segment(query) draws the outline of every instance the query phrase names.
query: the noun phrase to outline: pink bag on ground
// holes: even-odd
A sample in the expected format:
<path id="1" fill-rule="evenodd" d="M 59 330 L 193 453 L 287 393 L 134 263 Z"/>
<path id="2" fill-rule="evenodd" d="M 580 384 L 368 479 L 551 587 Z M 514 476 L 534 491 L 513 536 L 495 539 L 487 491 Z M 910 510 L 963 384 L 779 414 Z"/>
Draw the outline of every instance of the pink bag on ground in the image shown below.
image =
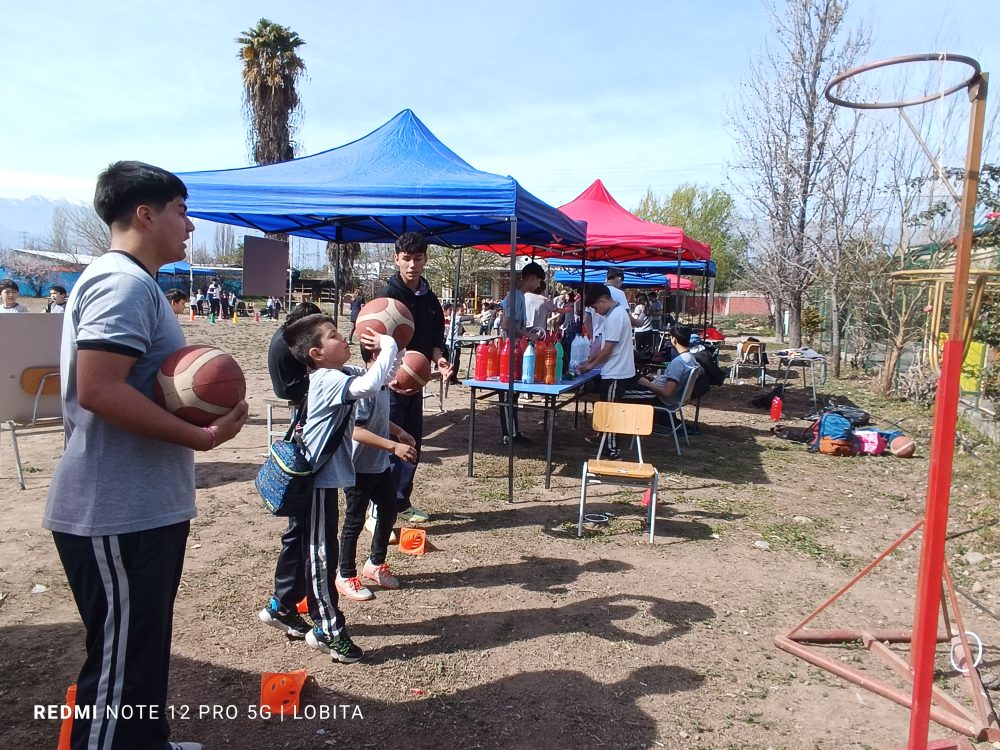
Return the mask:
<path id="1" fill-rule="evenodd" d="M 877 431 L 855 430 L 855 436 L 859 453 L 865 455 L 881 455 L 886 450 L 887 444 L 885 437 Z"/>

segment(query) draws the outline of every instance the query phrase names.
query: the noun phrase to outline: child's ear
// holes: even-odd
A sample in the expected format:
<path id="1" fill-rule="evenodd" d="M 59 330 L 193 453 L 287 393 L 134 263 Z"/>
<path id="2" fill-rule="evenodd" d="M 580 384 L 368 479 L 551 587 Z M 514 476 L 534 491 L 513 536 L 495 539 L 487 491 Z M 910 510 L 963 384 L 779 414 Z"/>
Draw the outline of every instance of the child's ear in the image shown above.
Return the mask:
<path id="1" fill-rule="evenodd" d="M 313 362 L 317 362 L 322 354 L 322 350 L 318 347 L 313 347 L 308 350 L 308 355 Z"/>

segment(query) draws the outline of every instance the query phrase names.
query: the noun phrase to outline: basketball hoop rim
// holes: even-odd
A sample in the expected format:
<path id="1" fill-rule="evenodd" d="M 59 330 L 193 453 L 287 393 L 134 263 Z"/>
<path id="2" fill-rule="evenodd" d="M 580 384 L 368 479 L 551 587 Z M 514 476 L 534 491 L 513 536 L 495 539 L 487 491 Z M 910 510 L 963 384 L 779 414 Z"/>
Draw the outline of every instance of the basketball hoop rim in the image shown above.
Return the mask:
<path id="1" fill-rule="evenodd" d="M 979 62 L 970 56 L 946 53 L 922 53 L 918 54 L 903 55 L 863 64 L 834 76 L 824 89 L 824 97 L 835 105 L 849 108 L 873 110 L 884 109 L 895 109 L 923 104 L 949 96 L 963 89 L 967 89 L 979 80 L 982 72 Z M 853 102 L 839 97 L 832 93 L 833 89 L 852 77 L 875 69 L 913 62 L 956 62 L 969 66 L 973 72 L 967 79 L 940 92 L 912 99 L 887 102 Z"/>

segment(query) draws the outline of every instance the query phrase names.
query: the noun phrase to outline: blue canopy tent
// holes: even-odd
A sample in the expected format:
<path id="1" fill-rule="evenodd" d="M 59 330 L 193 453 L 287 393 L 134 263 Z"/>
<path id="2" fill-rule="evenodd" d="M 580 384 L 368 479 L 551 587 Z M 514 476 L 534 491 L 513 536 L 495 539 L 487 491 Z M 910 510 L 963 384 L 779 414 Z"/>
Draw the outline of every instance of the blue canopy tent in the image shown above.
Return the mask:
<path id="1" fill-rule="evenodd" d="M 683 260 L 679 262 L 675 261 L 635 261 L 612 262 L 606 261 L 587 261 L 586 267 L 605 269 L 614 267 L 635 273 L 660 274 L 676 274 L 684 276 L 699 276 L 716 277 L 716 266 L 714 261 L 695 261 Z M 562 258 L 552 258 L 547 261 L 549 266 L 556 268 L 581 268 L 581 260 Z"/>
<path id="2" fill-rule="evenodd" d="M 282 163 L 246 168 L 178 174 L 188 187 L 188 212 L 190 216 L 264 231 L 337 242 L 391 242 L 407 231 L 422 232 L 433 243 L 460 248 L 475 244 L 506 243 L 510 245 L 510 288 L 515 288 L 517 245 L 577 247 L 584 245 L 586 224 L 572 219 L 524 190 L 513 178 L 476 170 L 439 140 L 408 108 L 364 137 L 334 149 Z M 513 501 L 513 441 L 510 442 L 508 500 Z M 456 289 L 461 283 L 461 249 L 458 258 Z M 339 310 L 339 280 L 335 278 L 336 306 Z M 513 402 L 513 377 L 508 399 Z"/>
<path id="3" fill-rule="evenodd" d="M 184 261 L 177 261 L 160 267 L 157 272 L 158 274 L 173 275 L 196 276 L 211 276 L 215 275 L 217 271 L 213 268 L 199 267 L 195 267 Z"/>
<path id="4" fill-rule="evenodd" d="M 625 271 L 623 282 L 623 287 L 666 287 L 673 289 L 678 288 L 683 291 L 693 290 L 696 286 L 690 280 L 671 274 L 659 274 Z M 606 283 L 607 273 L 605 269 L 587 268 L 582 277 L 580 271 L 574 271 L 562 269 L 554 271 L 553 280 L 558 283 L 578 285 L 582 283 L 587 285 L 602 284 Z"/>

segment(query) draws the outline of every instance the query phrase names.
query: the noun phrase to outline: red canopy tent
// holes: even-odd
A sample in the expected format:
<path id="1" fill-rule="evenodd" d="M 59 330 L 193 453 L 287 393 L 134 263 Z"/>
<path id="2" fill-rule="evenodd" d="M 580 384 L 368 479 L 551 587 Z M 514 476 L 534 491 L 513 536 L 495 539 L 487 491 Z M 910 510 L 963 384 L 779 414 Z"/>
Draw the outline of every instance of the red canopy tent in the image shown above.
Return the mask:
<path id="1" fill-rule="evenodd" d="M 683 229 L 647 221 L 639 218 L 620 205 L 607 190 L 599 178 L 572 201 L 558 208 L 561 212 L 574 219 L 587 222 L 586 247 L 586 260 L 623 261 L 661 259 L 665 257 L 699 261 L 710 260 L 711 247 L 686 235 Z M 517 254 L 547 257 L 581 252 L 578 248 L 568 249 L 548 247 L 518 246 Z M 481 245 L 479 248 L 507 255 L 510 251 L 510 245 Z"/>

